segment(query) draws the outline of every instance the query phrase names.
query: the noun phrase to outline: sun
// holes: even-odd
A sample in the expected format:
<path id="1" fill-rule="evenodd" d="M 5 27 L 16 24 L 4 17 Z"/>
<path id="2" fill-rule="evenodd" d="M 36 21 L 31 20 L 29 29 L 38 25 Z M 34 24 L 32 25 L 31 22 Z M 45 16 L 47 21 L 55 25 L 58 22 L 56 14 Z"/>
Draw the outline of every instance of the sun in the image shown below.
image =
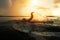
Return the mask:
<path id="1" fill-rule="evenodd" d="M 32 5 L 38 5 L 38 0 L 33 0 L 31 1 Z"/>

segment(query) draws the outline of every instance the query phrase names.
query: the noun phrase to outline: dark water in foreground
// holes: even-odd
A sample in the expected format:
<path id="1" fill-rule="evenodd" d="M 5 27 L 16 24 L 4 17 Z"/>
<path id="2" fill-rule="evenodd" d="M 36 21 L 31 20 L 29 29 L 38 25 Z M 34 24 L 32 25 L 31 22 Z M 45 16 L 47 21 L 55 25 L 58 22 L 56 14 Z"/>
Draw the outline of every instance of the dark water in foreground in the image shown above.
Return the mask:
<path id="1" fill-rule="evenodd" d="M 5 40 L 6 39 L 6 40 L 9 40 L 10 39 L 10 40 L 15 40 L 16 39 L 16 40 L 60 40 L 60 27 L 58 26 L 56 27 L 55 26 L 47 26 L 47 25 L 37 25 L 33 23 L 23 23 L 23 22 L 20 22 L 20 20 L 19 21 L 16 21 L 16 20 L 15 21 L 6 21 L 6 22 L 0 22 L 0 39 Z M 23 32 L 23 30 L 30 30 L 30 33 Z M 44 33 L 41 32 L 45 32 L 45 35 L 50 35 L 50 36 L 44 36 Z M 21 26 L 23 30 L 22 31 L 18 29 L 21 29 Z M 35 33 L 33 33 L 34 31 Z M 31 34 L 32 32 L 33 34 Z M 54 36 L 52 34 L 54 34 Z M 16 25 L 15 24 L 16 24 Z M 15 25 L 15 26 L 14 25 Z M 16 27 L 15 26 L 16 26 Z M 17 27 L 18 27 L 18 28 Z M 31 29 L 31 30 L 30 29 Z M 48 33 L 47 32 L 48 32 Z M 50 33 L 49 33 L 50 32 Z M 52 33 L 51 32 L 52 32 Z M 42 33 L 42 34 L 41 34 Z M 43 35 L 42 35 L 43 34 Z"/>

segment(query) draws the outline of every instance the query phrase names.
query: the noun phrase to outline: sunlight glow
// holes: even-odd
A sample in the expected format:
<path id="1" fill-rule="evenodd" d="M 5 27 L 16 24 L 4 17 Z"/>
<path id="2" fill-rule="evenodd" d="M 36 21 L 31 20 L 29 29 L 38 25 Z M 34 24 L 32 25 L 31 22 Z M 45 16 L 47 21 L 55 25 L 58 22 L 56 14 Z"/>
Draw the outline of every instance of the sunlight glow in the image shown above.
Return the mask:
<path id="1" fill-rule="evenodd" d="M 28 3 L 23 7 L 22 7 L 20 11 L 21 11 L 22 14 L 20 15 L 26 15 L 30 16 L 31 11 L 32 12 L 36 12 L 36 6 L 38 2 L 38 0 L 30 0 L 29 3 Z"/>
<path id="2" fill-rule="evenodd" d="M 55 4 L 56 8 L 55 6 L 53 10 L 52 9 L 52 14 L 55 16 L 60 16 L 60 3 L 57 3 Z"/>
<path id="3" fill-rule="evenodd" d="M 52 14 L 55 16 L 59 16 L 60 14 L 60 9 L 56 10 L 58 9 L 54 10 L 52 10 Z"/>
<path id="4" fill-rule="evenodd" d="M 45 6 L 42 6 L 43 4 L 40 4 L 44 2 L 42 1 L 39 2 L 39 0 L 29 0 L 29 2 L 24 7 L 21 8 L 20 11 L 22 16 L 23 15 L 23 16 L 30 16 L 31 15 L 31 12 L 34 12 L 34 17 L 33 20 L 35 19 L 35 20 L 39 20 L 41 21 L 47 19 L 43 16 L 50 15 L 51 13 L 50 10 L 46 7 Z M 42 2 L 40 3 L 40 2 Z M 41 5 L 41 6 L 40 6 Z"/>
<path id="5" fill-rule="evenodd" d="M 9 0 L 10 7 L 9 5 L 10 8 L 12 5 L 12 0 Z"/>
<path id="6" fill-rule="evenodd" d="M 32 2 L 32 5 L 38 5 L 38 0 L 32 0 L 31 4 Z"/>

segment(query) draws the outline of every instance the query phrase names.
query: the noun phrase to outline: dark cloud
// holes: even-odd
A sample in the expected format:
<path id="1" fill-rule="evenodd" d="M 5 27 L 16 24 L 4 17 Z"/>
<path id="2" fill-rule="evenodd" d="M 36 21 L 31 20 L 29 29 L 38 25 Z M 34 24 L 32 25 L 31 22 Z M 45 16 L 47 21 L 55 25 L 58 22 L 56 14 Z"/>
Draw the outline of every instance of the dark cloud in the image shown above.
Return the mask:
<path id="1" fill-rule="evenodd" d="M 8 0 L 0 0 L 0 8 L 7 8 L 9 3 L 8 4 Z"/>

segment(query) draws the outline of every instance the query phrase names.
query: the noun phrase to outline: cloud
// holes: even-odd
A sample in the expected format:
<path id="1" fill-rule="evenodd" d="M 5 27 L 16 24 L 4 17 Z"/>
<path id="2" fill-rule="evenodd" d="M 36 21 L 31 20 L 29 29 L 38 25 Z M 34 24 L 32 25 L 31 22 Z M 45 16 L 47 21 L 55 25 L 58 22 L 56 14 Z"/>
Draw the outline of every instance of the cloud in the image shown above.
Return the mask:
<path id="1" fill-rule="evenodd" d="M 0 8 L 7 8 L 8 4 L 7 0 L 0 0 Z"/>

